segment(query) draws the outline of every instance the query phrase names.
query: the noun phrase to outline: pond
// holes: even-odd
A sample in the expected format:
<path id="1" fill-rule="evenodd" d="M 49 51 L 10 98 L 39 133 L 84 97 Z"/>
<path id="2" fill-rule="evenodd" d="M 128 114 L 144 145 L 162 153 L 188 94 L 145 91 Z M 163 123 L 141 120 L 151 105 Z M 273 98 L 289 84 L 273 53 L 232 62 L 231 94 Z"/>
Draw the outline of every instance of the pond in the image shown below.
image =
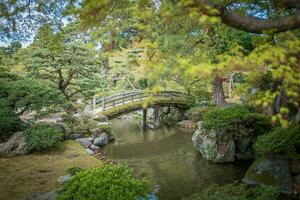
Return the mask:
<path id="1" fill-rule="evenodd" d="M 158 190 L 158 198 L 164 200 L 172 200 L 186 198 L 199 191 L 206 186 L 212 184 L 226 184 L 242 178 L 248 168 L 249 164 L 245 162 L 237 162 L 233 164 L 211 164 L 203 160 L 192 144 L 191 139 L 194 131 L 187 129 L 182 129 L 178 127 L 164 127 L 154 130 L 145 130 L 139 125 L 139 121 L 135 120 L 124 120 L 117 119 L 112 120 L 113 126 L 113 133 L 116 138 L 115 142 L 106 145 L 103 150 L 107 155 L 108 158 L 126 164 L 133 169 L 137 177 L 141 178 L 145 177 L 149 179 L 153 188 Z"/>

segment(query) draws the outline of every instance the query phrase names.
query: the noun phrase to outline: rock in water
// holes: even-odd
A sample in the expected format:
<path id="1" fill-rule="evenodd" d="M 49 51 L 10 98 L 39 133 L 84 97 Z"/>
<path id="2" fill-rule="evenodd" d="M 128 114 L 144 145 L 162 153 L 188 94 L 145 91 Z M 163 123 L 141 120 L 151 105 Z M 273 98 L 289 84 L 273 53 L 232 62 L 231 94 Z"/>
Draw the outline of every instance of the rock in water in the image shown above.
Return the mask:
<path id="1" fill-rule="evenodd" d="M 93 144 L 99 146 L 103 146 L 107 144 L 108 142 L 108 135 L 105 133 L 102 134 L 97 138 L 94 140 Z"/>
<path id="2" fill-rule="evenodd" d="M 87 148 L 92 144 L 91 139 L 87 138 L 79 138 L 75 140 L 75 141 L 79 143 L 85 148 Z"/>
<path id="3" fill-rule="evenodd" d="M 283 155 L 266 155 L 253 162 L 252 164 L 246 173 L 245 177 L 241 180 L 244 182 L 251 185 L 269 185 L 278 186 L 281 193 L 288 194 L 292 194 L 292 180 L 290 168 L 289 161 L 288 157 Z"/>
<path id="4" fill-rule="evenodd" d="M 204 128 L 203 126 L 203 122 L 201 121 L 199 122 L 198 123 L 198 127 L 192 138 L 192 141 L 197 150 L 198 150 L 205 159 L 209 161 L 214 163 L 218 163 L 233 162 L 235 159 L 235 144 L 232 135 L 221 131 L 209 130 Z"/>
<path id="5" fill-rule="evenodd" d="M 96 153 L 94 151 L 88 148 L 87 150 L 86 148 L 87 153 L 90 155 L 94 155 Z"/>
<path id="6" fill-rule="evenodd" d="M 96 145 L 92 144 L 90 147 L 90 149 L 93 149 L 91 150 L 96 151 L 100 149 L 100 147 Z"/>
<path id="7" fill-rule="evenodd" d="M 25 138 L 22 132 L 16 132 L 7 142 L 3 143 L 0 144 L 0 156 L 8 157 L 20 155 L 24 155 L 28 153 L 29 153 L 29 151 L 27 147 L 27 142 L 26 144 Z"/>

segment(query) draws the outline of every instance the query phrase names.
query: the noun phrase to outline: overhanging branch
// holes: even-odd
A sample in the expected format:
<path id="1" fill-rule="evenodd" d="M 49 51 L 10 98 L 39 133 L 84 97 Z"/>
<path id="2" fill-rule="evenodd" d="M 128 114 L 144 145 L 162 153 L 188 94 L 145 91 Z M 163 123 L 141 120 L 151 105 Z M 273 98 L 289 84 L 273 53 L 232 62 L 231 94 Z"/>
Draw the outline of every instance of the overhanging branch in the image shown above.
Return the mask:
<path id="1" fill-rule="evenodd" d="M 300 27 L 300 14 L 299 10 L 296 14 L 290 16 L 282 17 L 280 17 L 276 19 L 263 19 L 255 17 L 245 16 L 235 11 L 229 9 L 225 9 L 221 15 L 222 21 L 222 22 L 231 26 L 237 29 L 243 30 L 248 32 L 257 33 L 261 33 L 265 31 L 280 32 L 281 32 L 293 29 Z"/>
<path id="2" fill-rule="evenodd" d="M 296 10 L 296 13 L 288 16 L 280 17 L 273 19 L 264 19 L 252 16 L 246 16 L 241 14 L 237 11 L 230 9 L 228 5 L 232 5 L 234 3 L 238 3 L 238 1 L 228 1 L 227 4 L 223 3 L 216 3 L 211 0 L 198 0 L 194 6 L 196 6 L 201 10 L 204 4 L 212 8 L 219 10 L 219 13 L 215 15 L 218 16 L 222 19 L 222 22 L 237 29 L 242 30 L 249 32 L 256 33 L 262 33 L 266 31 L 277 32 L 283 32 L 288 30 L 295 29 L 300 27 L 300 10 L 299 12 L 300 4 L 300 0 L 273 0 L 275 6 L 280 6 L 281 8 L 285 8 L 292 9 Z"/>

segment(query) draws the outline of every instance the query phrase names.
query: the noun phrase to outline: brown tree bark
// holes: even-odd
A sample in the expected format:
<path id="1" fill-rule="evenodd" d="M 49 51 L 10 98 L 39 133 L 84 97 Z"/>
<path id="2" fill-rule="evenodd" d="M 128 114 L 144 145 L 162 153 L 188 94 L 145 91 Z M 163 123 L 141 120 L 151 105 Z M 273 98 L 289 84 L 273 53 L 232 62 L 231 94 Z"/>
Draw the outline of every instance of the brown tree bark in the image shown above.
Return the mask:
<path id="1" fill-rule="evenodd" d="M 222 20 L 222 22 L 237 29 L 242 30 L 249 32 L 256 33 L 262 33 L 265 31 L 279 32 L 283 32 L 288 30 L 295 29 L 300 27 L 300 10 L 299 12 L 300 4 L 300 0 L 273 0 L 276 7 L 289 9 L 293 9 L 295 11 L 292 15 L 278 17 L 274 19 L 266 18 L 260 18 L 253 16 L 246 16 L 235 10 L 230 8 L 230 5 L 240 2 L 236 0 L 229 1 L 226 3 L 218 3 L 212 0 L 197 0 L 193 5 L 201 10 L 206 5 L 212 8 L 219 10 L 219 13 L 214 16 L 219 16 Z"/>
<path id="2" fill-rule="evenodd" d="M 214 103 L 218 106 L 225 106 L 227 103 L 225 99 L 225 97 L 222 82 L 223 84 L 223 77 L 219 74 L 217 74 L 214 79 L 213 82 L 213 99 Z"/>

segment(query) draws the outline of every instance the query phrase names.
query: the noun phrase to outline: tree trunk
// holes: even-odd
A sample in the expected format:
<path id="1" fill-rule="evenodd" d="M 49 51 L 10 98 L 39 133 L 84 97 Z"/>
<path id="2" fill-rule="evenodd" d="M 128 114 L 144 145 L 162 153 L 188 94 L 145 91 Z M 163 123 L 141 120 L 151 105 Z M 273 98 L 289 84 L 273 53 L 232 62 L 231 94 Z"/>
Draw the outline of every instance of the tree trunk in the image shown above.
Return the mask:
<path id="1" fill-rule="evenodd" d="M 111 44 L 110 49 L 113 50 L 116 48 L 115 34 L 115 33 L 113 30 L 111 33 Z"/>
<path id="2" fill-rule="evenodd" d="M 213 82 L 213 97 L 214 103 L 218 106 L 223 106 L 227 104 L 227 101 L 226 103 L 224 92 L 222 83 L 223 81 L 223 79 L 221 75 L 217 74 L 214 79 Z"/>

